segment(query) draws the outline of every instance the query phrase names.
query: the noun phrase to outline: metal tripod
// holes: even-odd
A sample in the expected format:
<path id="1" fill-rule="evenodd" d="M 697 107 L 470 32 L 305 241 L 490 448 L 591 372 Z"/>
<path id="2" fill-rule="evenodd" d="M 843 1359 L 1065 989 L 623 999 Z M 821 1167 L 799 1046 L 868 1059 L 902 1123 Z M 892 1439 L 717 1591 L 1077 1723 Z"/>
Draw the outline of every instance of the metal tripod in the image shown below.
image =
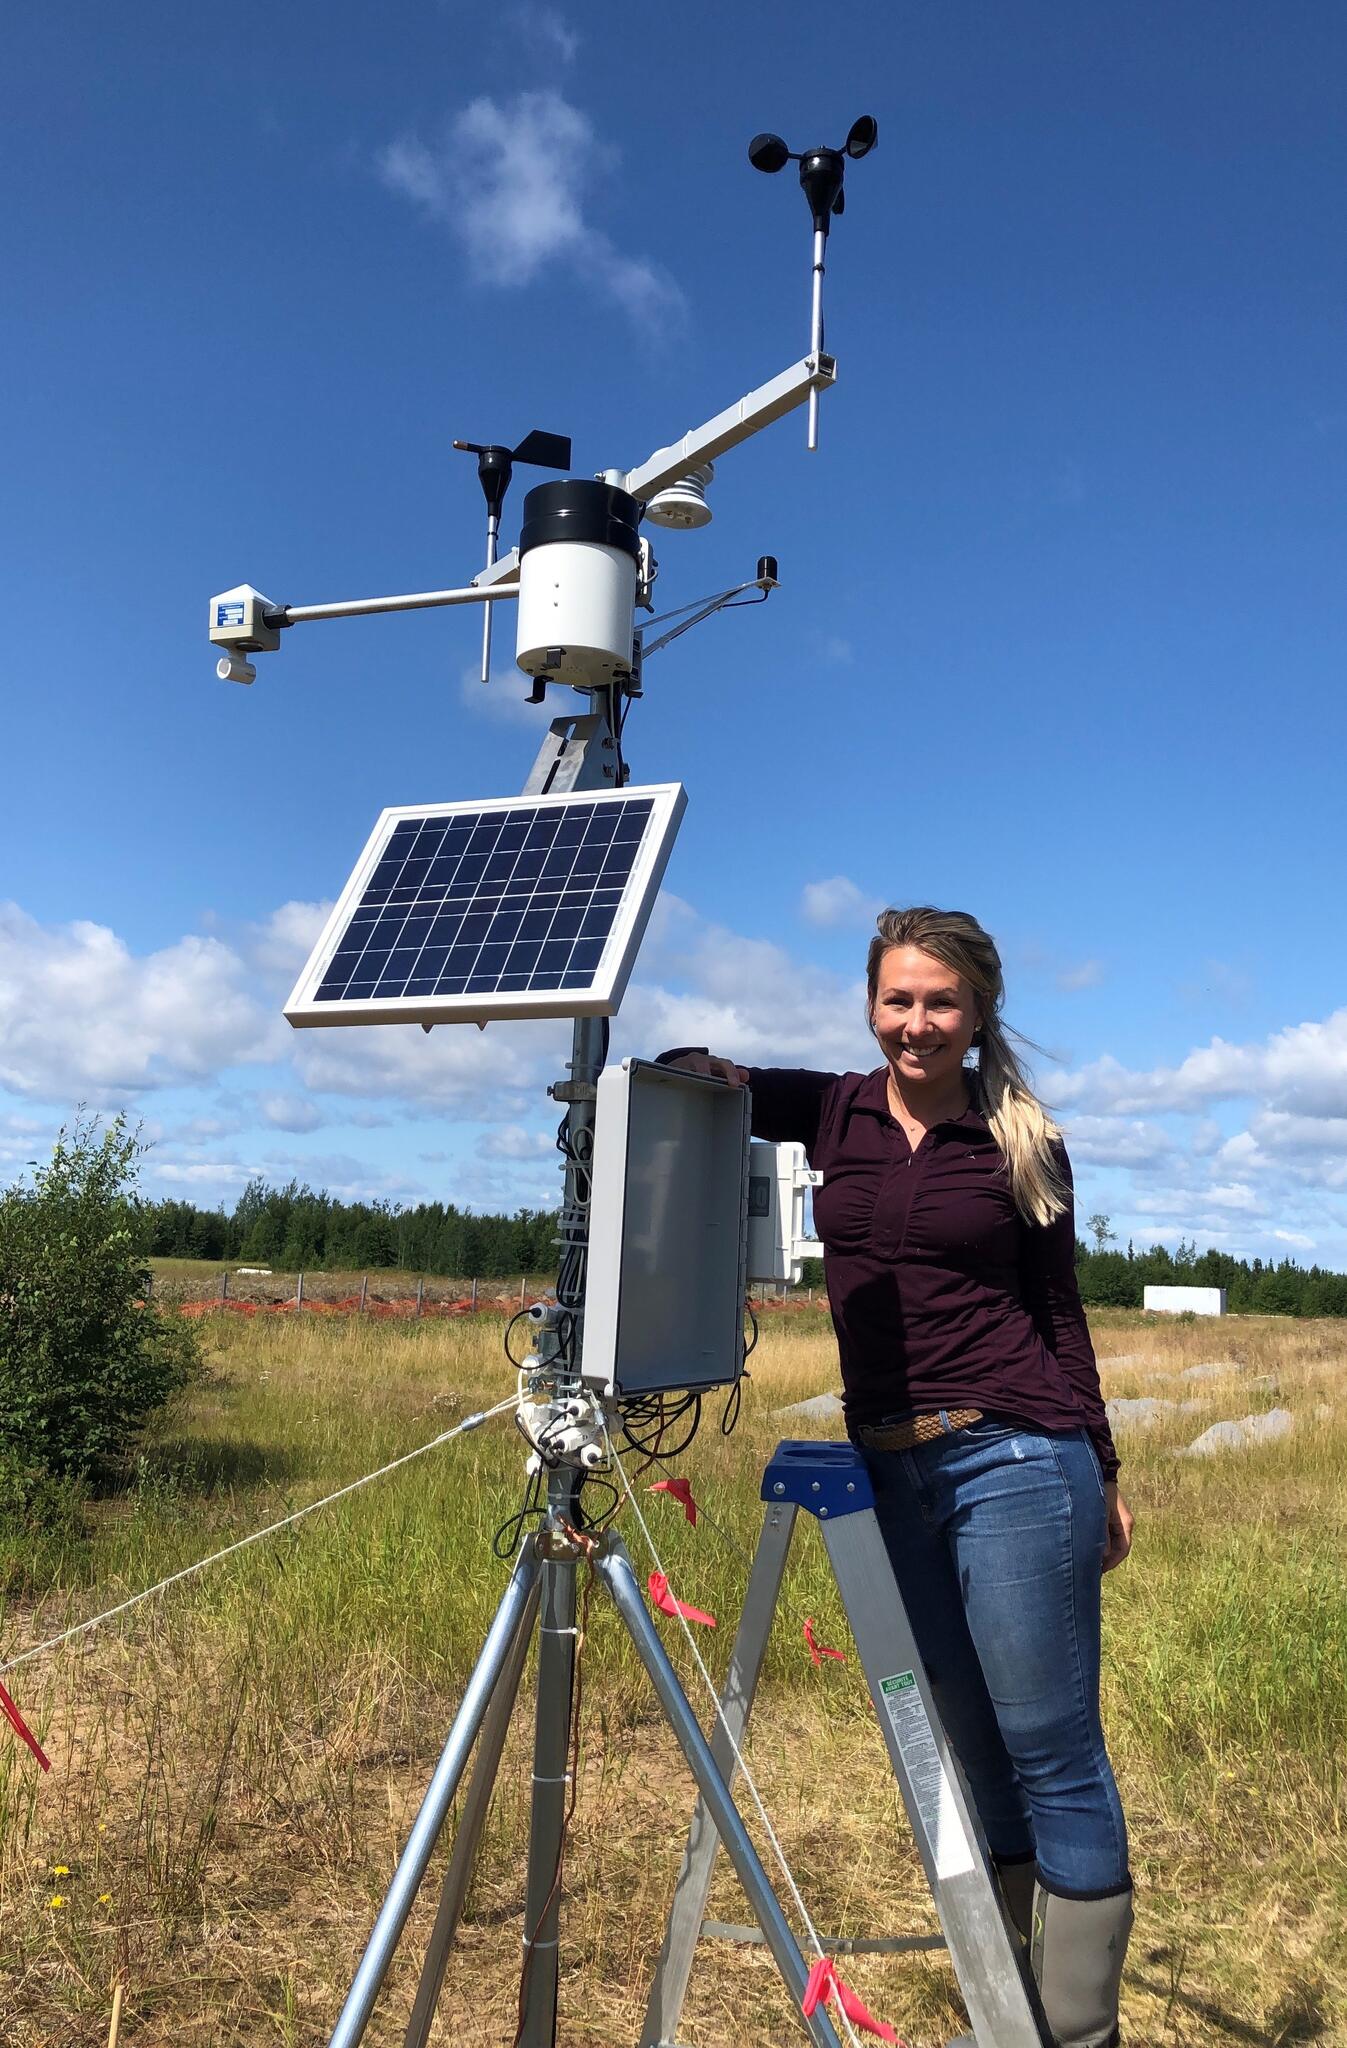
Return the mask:
<path id="1" fill-rule="evenodd" d="M 426 2048 L 539 1606 L 541 1576 L 569 1590 L 552 1611 L 575 1612 L 575 1567 L 590 1564 L 621 1616 L 699 1788 L 705 1810 L 729 1855 L 797 2009 L 805 1989 L 809 1969 L 652 1621 L 625 1545 L 610 1531 L 582 1549 L 562 1512 L 555 1509 L 521 1556 L 491 1626 L 330 2042 L 330 2048 L 357 2048 L 476 1740 L 478 1754 L 444 1885 L 403 2048 Z M 556 1827 L 548 1804 L 539 1812 L 539 1795 L 553 1788 L 535 1776 L 534 1823 L 530 1838 L 525 1928 L 527 1985 L 521 2048 L 550 2048 L 555 2039 L 557 1878 L 570 1734 L 570 1695 L 548 1697 L 539 1664 L 539 1727 L 546 1723 L 556 1744 Z M 840 2048 L 838 2035 L 821 2007 L 804 2026 L 819 2048 Z M 550 1617 L 543 1592 L 540 1660 L 558 1623 Z M 535 1750 L 535 1764 L 549 1760 Z"/>
<path id="2" fill-rule="evenodd" d="M 478 1750 L 403 2046 L 427 2047 L 534 1629 L 540 1621 L 537 1721 L 526 1899 L 521 2048 L 554 2048 L 556 2027 L 560 1863 L 568 1798 L 577 1567 L 591 1568 L 615 1603 L 701 1793 L 641 2036 L 641 2048 L 673 2048 L 717 1851 L 724 1845 L 798 2012 L 809 1970 L 729 1790 L 778 1598 L 792 1534 L 801 1508 L 819 1524 L 979 2048 L 1050 2048 L 1051 2040 L 1020 1946 L 1006 1919 L 982 1840 L 940 1721 L 876 1521 L 865 1466 L 848 1444 L 781 1445 L 762 1481 L 767 1511 L 712 1741 L 706 1739 L 657 1633 L 625 1545 L 613 1531 L 590 1538 L 571 1522 L 577 1474 L 554 1473 L 546 1523 L 525 1547 L 497 1611 L 336 2027 L 329 2048 L 358 2048 L 473 1748 Z M 819 2048 L 841 2048 L 832 2023 L 822 2007 L 801 2024 Z"/>

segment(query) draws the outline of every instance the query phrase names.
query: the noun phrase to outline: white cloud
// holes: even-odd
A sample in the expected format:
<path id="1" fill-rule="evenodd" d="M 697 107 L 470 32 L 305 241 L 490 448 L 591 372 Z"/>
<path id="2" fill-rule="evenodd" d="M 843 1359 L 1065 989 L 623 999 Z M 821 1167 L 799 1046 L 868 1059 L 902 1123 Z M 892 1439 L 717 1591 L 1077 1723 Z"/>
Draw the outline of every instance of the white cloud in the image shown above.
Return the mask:
<path id="1" fill-rule="evenodd" d="M 627 255 L 585 215 L 588 188 L 613 176 L 615 153 L 600 140 L 589 117 L 554 90 L 521 93 L 505 103 L 481 96 L 454 116 L 434 148 L 411 135 L 389 145 L 380 153 L 379 168 L 385 183 L 420 206 L 462 244 L 474 279 L 493 288 L 529 286 L 551 266 L 566 264 L 579 279 L 619 305 L 636 324 L 652 330 L 682 319 L 686 307 L 679 287 L 663 269 L 645 257 Z"/>
<path id="2" fill-rule="evenodd" d="M 1136 1119 L 1082 1115 L 1072 1118 L 1064 1130 L 1073 1165 L 1152 1167 L 1172 1162 L 1176 1149 L 1175 1139 L 1157 1123 Z"/>
<path id="3" fill-rule="evenodd" d="M 250 965 L 265 973 L 284 978 L 290 985 L 304 965 L 333 908 L 331 901 L 317 903 L 290 901 L 278 907 L 265 921 L 247 927 L 241 948 Z"/>
<path id="4" fill-rule="evenodd" d="M 654 1051 L 680 1044 L 701 1044 L 745 1064 L 803 1064 L 828 1071 L 870 1067 L 876 1058 L 864 1021 L 864 985 L 796 960 L 772 941 L 751 938 L 703 919 L 683 900 L 665 893 L 659 900 L 643 950 L 640 981 L 630 990 L 614 1033 L 633 1051 Z"/>
<path id="5" fill-rule="evenodd" d="M 1347 1118 L 1299 1116 L 1276 1110 L 1260 1110 L 1251 1117 L 1247 1128 L 1228 1139 L 1219 1149 L 1218 1162 L 1229 1169 L 1266 1176 L 1278 1175 L 1306 1186 L 1317 1186 L 1333 1190 L 1347 1189 Z"/>
<path id="6" fill-rule="evenodd" d="M 283 1093 L 266 1093 L 258 1098 L 258 1108 L 263 1119 L 269 1126 L 295 1133 L 308 1132 L 320 1127 L 327 1121 L 322 1110 L 312 1101 L 304 1097 Z"/>
<path id="7" fill-rule="evenodd" d="M 278 1017 L 276 987 L 291 976 L 325 917 L 324 905 L 291 903 L 232 936 L 185 937 L 138 957 L 117 934 L 93 923 L 46 928 L 13 905 L 0 912 L 0 1165 L 14 1173 L 47 1153 L 55 1125 L 14 1097 L 68 1111 L 81 1100 L 111 1111 L 160 1101 L 146 1181 L 209 1199 L 232 1195 L 249 1177 L 300 1177 L 360 1194 L 387 1188 L 414 1199 L 420 1154 L 390 1136 L 373 1157 L 287 1158 L 273 1150 L 278 1132 L 346 1131 L 412 1123 L 423 1144 L 437 1118 L 450 1145 L 448 1186 L 492 1207 L 555 1198 L 550 1132 L 541 1131 L 544 1085 L 563 1073 L 571 1034 L 566 1021 L 420 1029 L 395 1025 L 293 1032 Z M 1284 1244 L 1347 1265 L 1347 1012 L 1242 1045 L 1217 1041 L 1147 1072 L 1105 1058 L 1054 1080 L 1081 1189 L 1080 1210 L 1107 1209 L 1120 1237 L 1189 1237 L 1265 1255 Z M 694 1043 L 751 1063 L 869 1069 L 878 1055 L 865 1026 L 863 978 L 811 965 L 774 942 L 705 919 L 676 895 L 658 899 L 634 980 L 612 1029 L 612 1058 Z M 815 907 L 840 927 L 857 911 L 857 885 L 832 877 Z M 1243 1128 L 1221 1127 L 1205 1108 L 1238 1088 L 1251 1096 Z"/>
<path id="8" fill-rule="evenodd" d="M 486 1122 L 518 1120 L 547 1080 L 561 1073 L 570 1031 L 565 1023 L 491 1023 L 484 1032 L 468 1025 L 440 1025 L 427 1035 L 416 1026 L 395 1024 L 309 1029 L 297 1034 L 291 1059 L 300 1082 L 316 1092 L 363 1098 L 397 1099 L 421 1113 L 449 1108 L 465 1119 Z"/>
<path id="9" fill-rule="evenodd" d="M 580 47 L 581 37 L 573 30 L 556 9 L 527 0 L 508 9 L 508 18 L 517 35 L 538 55 L 549 56 L 565 65 L 573 63 Z"/>
<path id="10" fill-rule="evenodd" d="M 212 1160 L 194 1161 L 163 1160 L 154 1162 L 151 1177 L 155 1182 L 169 1189 L 185 1191 L 185 1199 L 192 1199 L 194 1191 L 206 1190 L 211 1195 L 222 1187 L 239 1192 L 261 1169 L 244 1165 L 233 1159 L 217 1158 Z"/>
<path id="11" fill-rule="evenodd" d="M 275 1057 L 282 1029 L 250 992 L 238 953 L 217 939 L 190 936 L 140 958 L 109 928 L 85 921 L 46 928 L 11 903 L 0 907 L 0 1085 L 16 1094 L 64 1103 L 83 1097 L 99 1105 L 127 1095 L 212 1077 L 221 1065 L 262 1061 Z"/>
<path id="12" fill-rule="evenodd" d="M 1076 965 L 1064 967 L 1058 971 L 1056 978 L 1057 986 L 1064 991 L 1076 991 L 1098 986 L 1105 978 L 1103 964 L 1095 959 L 1088 959 Z"/>
<path id="13" fill-rule="evenodd" d="M 1308 1021 L 1279 1030 L 1260 1043 L 1237 1044 L 1215 1037 L 1208 1046 L 1191 1051 L 1176 1067 L 1159 1066 L 1150 1070 L 1130 1070 L 1108 1055 L 1064 1078 L 1057 1097 L 1102 1112 L 1136 1113 L 1170 1110 L 1194 1112 L 1221 1101 L 1260 1097 L 1265 1107 L 1319 1118 L 1347 1116 L 1347 1008 L 1321 1021 Z"/>
<path id="14" fill-rule="evenodd" d="M 484 685 L 481 680 L 480 664 L 475 662 L 461 670 L 458 701 L 466 711 L 504 725 L 532 728 L 539 743 L 552 718 L 557 715 L 558 705 L 555 695 L 536 706 L 528 703 L 529 679 L 516 667 L 498 671 L 493 667 L 489 682 Z M 506 613 L 507 620 L 513 630 L 513 615 Z"/>
<path id="15" fill-rule="evenodd" d="M 872 924 L 882 907 L 878 900 L 867 896 L 851 878 L 839 875 L 823 880 L 807 883 L 801 892 L 800 912 L 806 922 L 820 928 L 856 927 Z"/>
<path id="16" fill-rule="evenodd" d="M 478 1142 L 478 1153 L 485 1158 L 492 1158 L 533 1161 L 552 1155 L 560 1156 L 557 1151 L 554 1133 L 531 1131 L 520 1124 L 510 1124 L 487 1134 Z"/>

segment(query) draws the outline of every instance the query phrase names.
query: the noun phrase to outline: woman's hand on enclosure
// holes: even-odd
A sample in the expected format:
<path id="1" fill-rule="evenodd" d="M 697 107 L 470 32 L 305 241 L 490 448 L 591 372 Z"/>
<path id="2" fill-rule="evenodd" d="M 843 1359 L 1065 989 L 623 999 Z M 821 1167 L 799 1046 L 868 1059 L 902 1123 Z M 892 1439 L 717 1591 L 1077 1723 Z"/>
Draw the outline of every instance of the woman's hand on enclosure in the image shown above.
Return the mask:
<path id="1" fill-rule="evenodd" d="M 1116 1480 L 1104 1483 L 1107 1515 L 1107 1535 L 1102 1564 L 1102 1572 L 1107 1572 L 1123 1562 L 1130 1551 L 1134 1522 L 1133 1515 L 1119 1492 Z"/>
<path id="2" fill-rule="evenodd" d="M 704 1053 L 688 1053 L 671 1062 L 676 1069 L 723 1080 L 733 1085 L 746 1086 L 748 1081 L 747 1070 L 726 1059 Z"/>

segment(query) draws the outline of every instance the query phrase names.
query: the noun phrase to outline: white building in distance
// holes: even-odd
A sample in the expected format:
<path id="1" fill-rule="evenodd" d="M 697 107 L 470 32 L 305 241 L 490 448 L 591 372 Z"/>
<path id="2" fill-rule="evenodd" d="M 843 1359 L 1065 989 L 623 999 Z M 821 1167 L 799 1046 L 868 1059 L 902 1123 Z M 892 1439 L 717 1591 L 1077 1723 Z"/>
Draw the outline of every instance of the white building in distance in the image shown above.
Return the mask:
<path id="1" fill-rule="evenodd" d="M 1208 1316 L 1222 1316 L 1226 1314 L 1227 1293 L 1224 1288 L 1190 1286 L 1146 1285 L 1143 1294 L 1143 1309 L 1147 1311 L 1174 1314 L 1187 1312 Z"/>

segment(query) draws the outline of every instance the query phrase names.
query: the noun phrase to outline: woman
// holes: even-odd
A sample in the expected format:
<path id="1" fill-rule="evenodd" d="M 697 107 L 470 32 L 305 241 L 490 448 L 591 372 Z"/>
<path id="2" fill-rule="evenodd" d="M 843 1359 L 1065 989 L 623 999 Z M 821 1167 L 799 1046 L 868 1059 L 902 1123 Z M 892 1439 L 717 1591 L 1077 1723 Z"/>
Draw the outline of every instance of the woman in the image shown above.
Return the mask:
<path id="1" fill-rule="evenodd" d="M 1032 1092 L 1002 1025 L 1003 976 L 995 944 L 970 915 L 919 908 L 882 913 L 868 954 L 868 1019 L 885 1063 L 868 1075 L 741 1067 L 702 1053 L 677 1063 L 751 1087 L 755 1135 L 803 1143 L 823 1179 L 814 1202 L 842 1368 L 847 1428 L 871 1472 L 880 1524 L 948 1733 L 970 1785 L 1011 1917 L 1028 1942 L 1046 2015 L 1060 2048 L 1103 2048 L 1118 2041 L 1118 1993 L 1132 1913 L 1125 1824 L 1099 1721 L 1100 1577 L 1126 1558 L 1132 1531 L 1075 1276 L 1071 1171 L 1059 1133 Z"/>

